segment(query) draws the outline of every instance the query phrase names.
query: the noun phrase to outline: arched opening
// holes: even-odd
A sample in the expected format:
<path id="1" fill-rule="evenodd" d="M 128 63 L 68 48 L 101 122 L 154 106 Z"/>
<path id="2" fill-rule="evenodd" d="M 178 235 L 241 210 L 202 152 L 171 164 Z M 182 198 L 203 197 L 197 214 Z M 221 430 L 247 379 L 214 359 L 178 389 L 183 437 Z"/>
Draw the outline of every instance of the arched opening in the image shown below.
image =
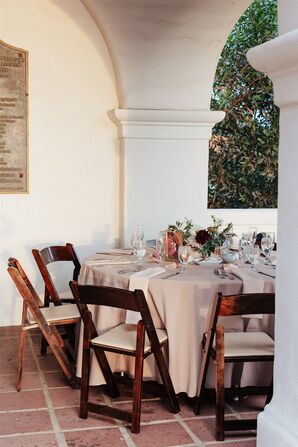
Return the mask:
<path id="1" fill-rule="evenodd" d="M 271 80 L 263 73 L 257 71 L 247 62 L 246 54 L 249 49 L 277 36 L 277 0 L 255 0 L 241 17 L 230 34 L 220 57 L 215 76 L 211 105 L 212 110 L 224 110 L 226 114 L 225 119 L 214 127 L 210 143 L 209 160 L 208 208 L 277 208 L 278 139 L 279 135 L 279 111 L 273 102 L 273 88 Z"/>

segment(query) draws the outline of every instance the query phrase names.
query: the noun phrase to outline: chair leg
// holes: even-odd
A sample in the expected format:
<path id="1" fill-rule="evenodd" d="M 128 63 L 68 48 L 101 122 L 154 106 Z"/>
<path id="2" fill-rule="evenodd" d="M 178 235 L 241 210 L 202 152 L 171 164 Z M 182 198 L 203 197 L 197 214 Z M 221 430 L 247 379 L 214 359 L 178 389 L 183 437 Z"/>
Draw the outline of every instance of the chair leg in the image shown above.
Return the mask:
<path id="1" fill-rule="evenodd" d="M 24 352 L 26 335 L 26 331 L 25 331 L 22 326 L 20 334 L 19 346 L 18 359 L 18 375 L 16 387 L 17 391 L 19 391 L 21 390 L 22 382 L 22 376 L 24 360 Z"/>
<path id="2" fill-rule="evenodd" d="M 114 379 L 114 377 L 104 351 L 98 348 L 97 348 L 95 349 L 94 349 L 96 357 L 104 377 L 107 385 L 107 393 L 110 397 L 114 398 L 119 397 L 120 393 L 117 385 Z"/>
<path id="3" fill-rule="evenodd" d="M 46 355 L 47 351 L 47 348 L 48 344 L 46 339 L 43 334 L 41 340 L 41 345 L 40 354 L 42 355 Z M 50 301 L 50 297 L 46 287 L 45 286 L 44 299 L 44 307 L 49 307 Z"/>
<path id="4" fill-rule="evenodd" d="M 58 337 L 55 332 L 58 331 L 54 325 L 50 328 L 45 328 L 41 326 L 40 328 L 43 334 L 47 341 L 47 342 L 56 358 L 65 374 L 70 383 L 71 387 L 76 388 L 78 385 L 74 367 L 69 360 L 64 350 L 64 343 L 62 347 L 63 341 L 59 334 Z"/>
<path id="5" fill-rule="evenodd" d="M 216 431 L 216 440 L 220 441 L 224 441 L 224 392 L 225 394 L 224 385 L 224 330 L 222 326 L 217 329 L 216 336 Z"/>
<path id="6" fill-rule="evenodd" d="M 144 348 L 145 334 L 143 322 L 139 322 L 137 328 L 137 340 L 135 362 L 135 371 L 133 389 L 133 397 L 132 420 L 132 425 L 131 429 L 132 433 L 140 433 L 141 402 L 142 387 L 143 371 L 143 367 L 144 359 L 143 354 Z"/>
<path id="7" fill-rule="evenodd" d="M 86 347 L 85 346 L 83 350 L 82 367 L 81 383 L 80 392 L 80 411 L 79 416 L 83 419 L 87 419 L 88 415 L 88 404 L 89 388 L 90 366 L 90 346 Z"/>
<path id="8" fill-rule="evenodd" d="M 155 352 L 154 351 L 155 360 L 157 364 L 159 372 L 161 376 L 162 380 L 167 392 L 169 399 L 172 412 L 176 414 L 180 411 L 180 408 L 178 400 L 176 396 L 175 392 L 169 372 L 161 348 L 160 349 Z"/>

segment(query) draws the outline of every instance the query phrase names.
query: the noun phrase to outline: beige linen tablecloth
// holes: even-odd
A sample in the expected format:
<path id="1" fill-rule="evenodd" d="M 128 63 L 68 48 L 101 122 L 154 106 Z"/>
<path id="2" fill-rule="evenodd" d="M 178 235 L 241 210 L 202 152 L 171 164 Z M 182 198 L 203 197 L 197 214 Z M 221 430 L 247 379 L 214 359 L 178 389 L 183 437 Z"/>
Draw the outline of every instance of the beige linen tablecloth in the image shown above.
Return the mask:
<path id="1" fill-rule="evenodd" d="M 189 266 L 186 272 L 167 279 L 162 279 L 168 272 L 149 279 L 148 294 L 148 303 L 156 328 L 166 328 L 169 340 L 168 356 L 169 370 L 176 393 L 185 392 L 191 397 L 197 395 L 198 378 L 201 359 L 201 342 L 203 334 L 207 327 L 212 304 L 218 293 L 231 294 L 242 292 L 243 282 L 236 276 L 234 280 L 220 278 L 214 274 L 214 268 L 219 266 L 213 265 Z M 92 264 L 89 257 L 87 262 L 82 265 L 79 281 L 82 284 L 91 284 L 117 287 L 129 289 L 129 274 L 116 273 L 127 266 L 107 266 Z M 109 308 L 94 308 L 90 307 L 99 334 L 125 321 L 125 311 Z M 243 372 L 242 385 L 269 384 L 271 377 L 271 365 L 266 365 L 262 371 L 252 364 L 246 364 Z M 134 371 L 134 359 L 130 357 L 108 353 L 108 357 L 111 367 L 114 371 L 124 371 L 132 375 Z M 273 336 L 273 321 L 267 316 L 260 320 L 252 318 L 248 329 L 266 330 Z M 145 360 L 144 378 L 159 380 L 158 372 L 152 355 Z M 95 358 L 91 365 L 90 385 L 104 384 L 104 380 Z M 243 320 L 239 317 L 224 318 L 225 327 L 231 330 L 243 330 Z M 256 278 L 261 278 L 264 283 L 264 292 L 274 292 L 276 282 L 272 278 L 255 273 Z M 207 386 L 214 387 L 214 371 L 210 368 L 207 381 Z M 226 386 L 230 386 L 232 365 L 227 365 Z M 77 369 L 80 376 L 81 362 L 81 342 L 79 348 Z"/>

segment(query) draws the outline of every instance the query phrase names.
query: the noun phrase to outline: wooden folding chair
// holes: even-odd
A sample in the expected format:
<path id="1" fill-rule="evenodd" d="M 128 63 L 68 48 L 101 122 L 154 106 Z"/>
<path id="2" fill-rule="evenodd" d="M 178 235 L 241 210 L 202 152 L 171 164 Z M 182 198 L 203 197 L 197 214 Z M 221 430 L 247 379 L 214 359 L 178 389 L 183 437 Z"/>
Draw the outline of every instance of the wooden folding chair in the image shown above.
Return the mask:
<path id="1" fill-rule="evenodd" d="M 73 280 L 78 280 L 78 278 L 81 266 L 73 246 L 72 244 L 68 243 L 64 246 L 49 246 L 41 250 L 33 249 L 32 253 L 44 281 L 45 286 L 44 293 L 44 306 L 48 307 L 51 302 L 56 306 L 61 305 L 64 303 L 70 304 L 75 302 L 70 290 L 60 293 L 58 292 L 47 266 L 52 263 L 65 261 L 72 262 L 74 266 L 73 275 Z M 67 330 L 67 335 L 74 349 L 75 337 L 74 328 L 69 327 Z M 46 353 L 47 344 L 43 336 L 42 338 L 41 349 L 41 355 Z"/>
<path id="2" fill-rule="evenodd" d="M 153 353 L 162 380 L 169 399 L 171 411 L 177 414 L 180 410 L 179 405 L 163 354 L 162 349 L 168 342 L 166 330 L 155 329 L 143 291 L 139 290 L 131 291 L 116 288 L 99 286 L 79 285 L 75 282 L 71 282 L 70 286 L 79 307 L 84 324 L 83 354 L 81 386 L 80 418 L 87 418 L 89 411 L 117 418 L 132 423 L 131 429 L 132 433 L 140 433 L 141 399 L 143 372 L 143 363 L 145 358 Z M 90 352 L 91 348 L 96 353 L 101 369 L 109 387 L 118 388 L 105 356 L 105 351 L 128 355 L 135 357 L 135 369 L 133 391 L 133 402 L 132 413 L 105 405 L 96 404 L 88 400 L 90 365 Z M 141 320 L 137 324 L 120 324 L 112 329 L 98 336 L 93 322 L 91 313 L 88 309 L 88 304 L 119 308 L 141 313 Z"/>
<path id="3" fill-rule="evenodd" d="M 33 249 L 32 253 L 43 279 L 45 284 L 44 303 L 45 306 L 49 306 L 50 301 L 55 305 L 60 305 L 64 302 L 70 303 L 75 301 L 70 291 L 67 291 L 59 294 L 55 286 L 51 275 L 47 267 L 50 264 L 54 262 L 67 261 L 74 263 L 73 278 L 77 282 L 81 266 L 72 244 L 68 243 L 64 246 L 49 246 L 41 250 Z"/>
<path id="4" fill-rule="evenodd" d="M 58 330 L 58 326 L 66 327 L 80 322 L 80 314 L 75 303 L 63 306 L 57 306 L 45 307 L 39 297 L 19 262 L 14 258 L 9 258 L 8 263 L 8 272 L 13 280 L 23 299 L 22 322 L 21 327 L 18 360 L 18 366 L 17 391 L 21 390 L 24 359 L 24 351 L 26 334 L 29 329 L 39 328 L 63 370 L 72 387 L 77 389 L 77 382 L 74 365 L 68 358 L 73 354 L 71 348 L 63 340 Z"/>
<path id="5" fill-rule="evenodd" d="M 210 357 L 215 361 L 216 365 L 216 439 L 220 441 L 224 440 L 224 436 L 225 430 L 243 430 L 256 429 L 256 419 L 242 420 L 224 420 L 224 367 L 225 363 L 261 362 L 274 361 L 274 341 L 266 332 L 224 332 L 223 326 L 218 323 L 218 317 L 260 314 L 274 314 L 275 310 L 275 295 L 271 293 L 248 294 L 223 296 L 220 292 L 213 307 L 210 320 L 209 330 L 204 334 L 203 341 L 203 353 L 199 379 L 198 395 L 196 399 L 195 408 L 195 414 L 199 414 L 200 408 L 200 400 L 205 384 L 209 363 Z M 267 395 L 266 403 L 270 402 L 272 395 L 272 382 Z M 254 387 L 255 391 L 258 391 L 258 387 Z M 251 392 L 253 387 L 249 387 Z"/>

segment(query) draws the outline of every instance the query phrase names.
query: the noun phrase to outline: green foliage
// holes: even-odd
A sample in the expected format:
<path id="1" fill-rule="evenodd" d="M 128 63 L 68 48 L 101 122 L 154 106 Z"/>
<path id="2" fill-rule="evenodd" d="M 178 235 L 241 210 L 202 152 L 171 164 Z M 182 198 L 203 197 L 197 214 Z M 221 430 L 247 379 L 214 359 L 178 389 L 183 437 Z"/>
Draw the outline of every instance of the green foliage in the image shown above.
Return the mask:
<path id="1" fill-rule="evenodd" d="M 225 119 L 214 127 L 213 133 L 210 144 L 209 159 L 209 195 L 208 199 L 210 208 L 272 208 L 277 206 L 278 139 L 279 129 L 279 110 L 273 103 L 273 90 L 272 83 L 266 75 L 255 70 L 250 66 L 246 58 L 246 53 L 249 49 L 275 37 L 277 33 L 277 0 L 255 0 L 242 16 L 231 33 L 223 50 L 217 68 L 211 105 L 212 110 L 223 110 L 227 113 Z"/>
<path id="2" fill-rule="evenodd" d="M 175 224 L 169 224 L 168 226 L 168 230 L 173 231 L 178 231 L 182 233 L 183 239 L 183 245 L 185 245 L 190 237 L 191 236 L 194 225 L 192 220 L 185 217 L 183 222 L 179 221 L 176 221 Z"/>

